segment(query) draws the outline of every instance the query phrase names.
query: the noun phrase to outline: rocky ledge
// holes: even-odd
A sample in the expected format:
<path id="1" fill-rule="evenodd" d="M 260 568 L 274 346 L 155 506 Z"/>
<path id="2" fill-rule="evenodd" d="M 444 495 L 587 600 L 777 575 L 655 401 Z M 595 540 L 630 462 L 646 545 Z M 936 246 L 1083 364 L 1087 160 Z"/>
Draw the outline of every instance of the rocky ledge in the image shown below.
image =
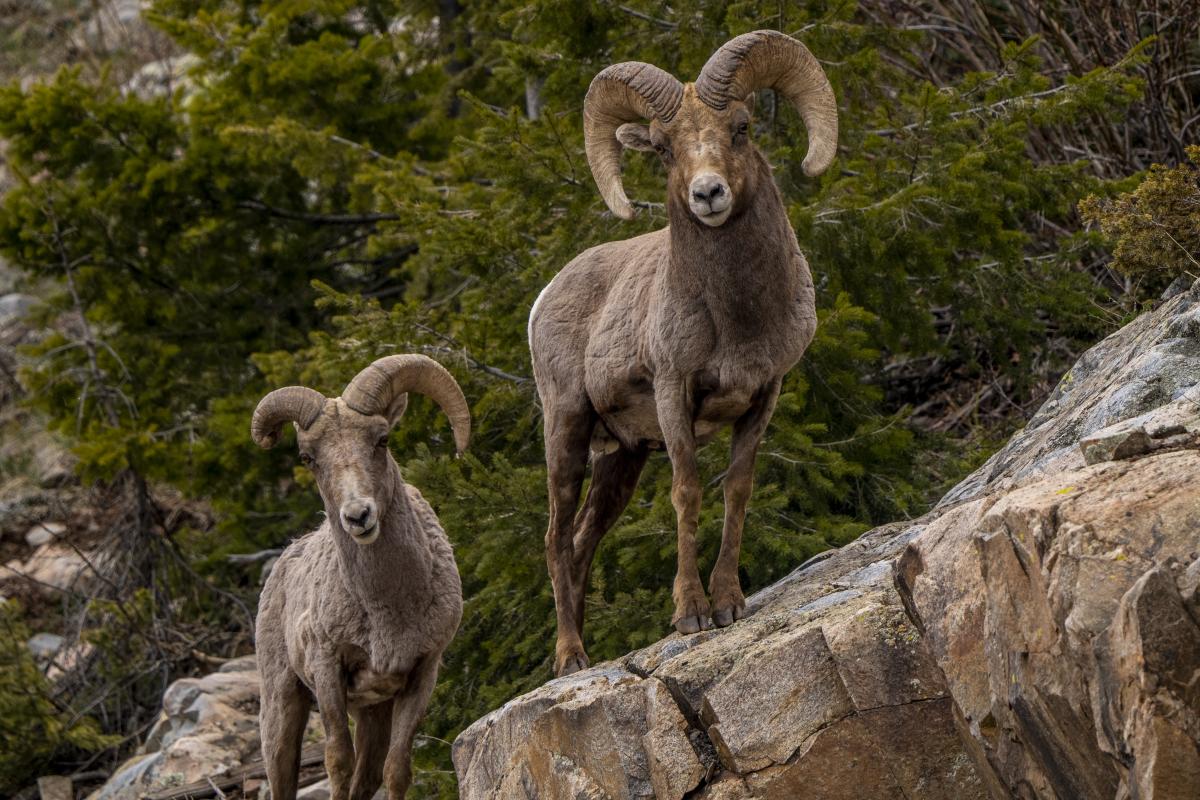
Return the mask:
<path id="1" fill-rule="evenodd" d="M 461 798 L 682 799 L 784 798 L 968 800 L 972 798 L 1200 798 L 1200 300 L 1199 282 L 1087 351 L 1024 430 L 921 519 L 881 526 L 842 549 L 820 555 L 748 600 L 752 615 L 727 629 L 668 639 L 514 699 L 466 729 L 454 743 Z"/>

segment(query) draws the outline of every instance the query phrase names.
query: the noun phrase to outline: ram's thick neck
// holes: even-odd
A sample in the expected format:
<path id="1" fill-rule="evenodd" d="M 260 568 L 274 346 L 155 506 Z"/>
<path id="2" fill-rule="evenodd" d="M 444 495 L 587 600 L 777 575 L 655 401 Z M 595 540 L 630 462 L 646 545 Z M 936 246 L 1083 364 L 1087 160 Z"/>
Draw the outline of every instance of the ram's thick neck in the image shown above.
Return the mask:
<path id="1" fill-rule="evenodd" d="M 337 546 L 339 566 L 347 589 L 356 598 L 369 616 L 401 620 L 419 612 L 428 600 L 432 566 L 424 530 L 414 515 L 397 464 L 389 457 L 389 496 L 386 509 L 382 509 L 379 521 L 380 531 L 377 540 L 365 546 L 357 544 L 342 530 L 333 530 Z"/>
<path id="2" fill-rule="evenodd" d="M 758 189 L 744 209 L 719 227 L 709 227 L 694 218 L 686 207 L 672 196 L 668 203 L 671 245 L 670 262 L 670 281 L 682 291 L 702 291 L 711 312 L 747 335 L 753 335 L 757 327 L 774 317 L 770 311 L 773 306 L 794 302 L 796 284 L 802 280 L 798 246 L 779 193 L 764 162 L 765 175 L 760 177 Z"/>

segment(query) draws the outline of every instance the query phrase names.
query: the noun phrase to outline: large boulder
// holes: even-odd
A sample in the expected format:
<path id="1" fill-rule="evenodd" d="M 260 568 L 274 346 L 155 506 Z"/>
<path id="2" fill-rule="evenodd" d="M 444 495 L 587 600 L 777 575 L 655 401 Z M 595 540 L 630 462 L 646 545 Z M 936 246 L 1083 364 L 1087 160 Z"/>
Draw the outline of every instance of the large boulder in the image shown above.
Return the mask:
<path id="1" fill-rule="evenodd" d="M 454 759 L 463 800 L 490 798 L 813 798 L 1055 798 L 1059 799 L 1200 798 L 1200 483 L 1200 289 L 1198 283 L 1097 345 L 1082 357 L 1027 427 L 921 520 L 879 527 L 842 549 L 821 555 L 749 599 L 750 616 L 727 629 L 669 638 L 617 660 L 547 684 L 474 722 L 454 743 Z"/>
<path id="2" fill-rule="evenodd" d="M 135 800 L 155 791 L 225 774 L 259 756 L 258 715 L 260 684 L 255 659 L 248 657 L 225 664 L 220 671 L 201 678 L 189 678 L 176 681 L 164 692 L 162 712 L 140 753 L 120 767 L 101 788 L 91 794 L 88 800 Z"/>
<path id="3" fill-rule="evenodd" d="M 90 794 L 88 800 L 137 800 L 153 793 L 212 778 L 217 779 L 260 759 L 260 741 L 258 723 L 260 681 L 254 657 L 250 656 L 225 663 L 217 672 L 200 678 L 187 678 L 176 681 L 164 692 L 162 712 L 140 752 L 120 767 L 101 788 Z"/>
<path id="4" fill-rule="evenodd" d="M 208 790 L 210 780 L 219 783 L 228 776 L 255 775 L 254 784 L 262 785 L 262 776 L 253 769 L 260 760 L 261 744 L 258 717 L 261 683 L 254 655 L 223 663 L 217 672 L 202 677 L 180 679 L 171 684 L 163 694 L 161 715 L 138 753 L 117 769 L 104 785 L 89 795 L 87 800 L 135 800 L 198 783 Z M 305 734 L 305 742 L 318 746 L 323 737 L 318 715 L 313 713 Z"/>
<path id="5" fill-rule="evenodd" d="M 984 783 L 955 729 L 953 700 L 892 582 L 892 563 L 925 527 L 920 522 L 878 528 L 828 558 L 819 558 L 747 600 L 752 615 L 726 630 L 671 637 L 622 659 L 550 683 L 510 702 L 465 730 L 454 744 L 461 798 L 667 798 L 810 797 L 833 798 L 986 798 Z"/>

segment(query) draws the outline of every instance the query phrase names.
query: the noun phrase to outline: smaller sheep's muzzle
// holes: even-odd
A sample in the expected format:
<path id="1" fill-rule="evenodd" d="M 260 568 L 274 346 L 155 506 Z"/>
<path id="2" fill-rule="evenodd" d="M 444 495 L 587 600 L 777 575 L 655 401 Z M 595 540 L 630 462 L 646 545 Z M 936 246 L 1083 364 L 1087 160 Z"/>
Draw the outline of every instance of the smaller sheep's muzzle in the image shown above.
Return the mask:
<path id="1" fill-rule="evenodd" d="M 691 182 L 689 188 L 689 208 L 700 221 L 709 226 L 719 226 L 728 219 L 733 203 L 732 193 L 726 180 L 721 176 L 709 171 L 696 176 Z"/>
<path id="2" fill-rule="evenodd" d="M 379 534 L 379 518 L 377 505 L 373 499 L 356 497 L 343 503 L 340 508 L 339 514 L 342 527 L 356 543 L 364 545 L 375 541 Z"/>

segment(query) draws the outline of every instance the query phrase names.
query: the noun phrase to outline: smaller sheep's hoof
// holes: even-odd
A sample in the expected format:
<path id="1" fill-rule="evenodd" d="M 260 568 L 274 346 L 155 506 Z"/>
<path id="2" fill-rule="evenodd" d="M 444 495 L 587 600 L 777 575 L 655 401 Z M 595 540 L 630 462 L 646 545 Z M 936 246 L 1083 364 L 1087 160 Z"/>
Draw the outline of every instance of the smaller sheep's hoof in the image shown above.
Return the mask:
<path id="1" fill-rule="evenodd" d="M 674 623 L 677 631 L 682 634 L 693 634 L 703 630 L 707 630 L 710 626 L 709 621 L 706 617 L 700 616 L 682 617 Z"/>

